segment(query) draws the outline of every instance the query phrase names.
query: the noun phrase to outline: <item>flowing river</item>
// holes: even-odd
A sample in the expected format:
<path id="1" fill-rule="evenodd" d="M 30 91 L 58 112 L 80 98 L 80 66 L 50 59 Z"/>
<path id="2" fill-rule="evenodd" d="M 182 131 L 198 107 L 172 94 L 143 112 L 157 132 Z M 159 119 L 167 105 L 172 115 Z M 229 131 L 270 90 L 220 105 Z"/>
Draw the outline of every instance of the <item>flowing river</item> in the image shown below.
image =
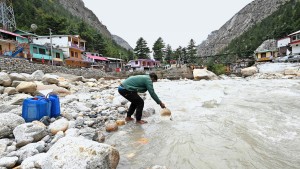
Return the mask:
<path id="1" fill-rule="evenodd" d="M 121 159 L 117 168 L 122 169 L 134 169 L 147 168 L 156 165 L 165 166 L 170 169 L 235 169 L 239 168 L 278 169 L 285 169 L 300 168 L 300 80 L 253 80 L 238 79 L 234 80 L 196 81 L 183 81 L 161 82 L 155 83 L 155 90 L 160 98 L 172 112 L 173 121 L 168 118 L 164 118 L 159 115 L 160 107 L 151 98 L 148 93 L 145 103 L 145 109 L 150 107 L 155 108 L 157 114 L 145 119 L 150 123 L 142 125 L 138 125 L 133 122 L 128 123 L 124 126 L 120 127 L 119 131 L 108 136 L 106 142 L 115 146 L 119 150 Z"/>

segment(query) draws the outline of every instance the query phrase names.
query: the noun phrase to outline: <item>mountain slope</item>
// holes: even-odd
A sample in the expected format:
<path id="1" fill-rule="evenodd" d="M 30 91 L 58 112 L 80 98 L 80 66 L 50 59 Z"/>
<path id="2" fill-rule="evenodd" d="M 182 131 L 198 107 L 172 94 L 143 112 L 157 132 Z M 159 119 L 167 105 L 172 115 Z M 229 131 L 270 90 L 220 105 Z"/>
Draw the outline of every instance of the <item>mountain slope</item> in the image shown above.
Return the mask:
<path id="1" fill-rule="evenodd" d="M 282 5 L 289 0 L 255 0 L 246 6 L 236 14 L 228 21 L 218 30 L 212 32 L 197 48 L 199 56 L 208 56 L 217 54 L 223 50 L 232 40 L 238 37 L 248 30 L 254 25 L 260 22 L 278 9 L 278 7 Z"/>
<path id="2" fill-rule="evenodd" d="M 132 52 L 133 48 L 127 43 L 129 42 L 127 42 L 123 39 L 120 37 L 116 35 L 112 35 L 114 41 L 122 47 L 128 50 L 131 50 Z"/>
<path id="3" fill-rule="evenodd" d="M 73 1 L 67 0 L 59 0 L 59 3 L 74 16 L 75 16 L 82 19 L 91 26 L 97 29 L 103 35 L 111 39 L 112 39 L 112 36 L 108 29 L 107 30 L 106 26 L 101 23 L 97 17 L 92 11 L 85 7 L 84 2 L 81 0 L 71 0 Z"/>

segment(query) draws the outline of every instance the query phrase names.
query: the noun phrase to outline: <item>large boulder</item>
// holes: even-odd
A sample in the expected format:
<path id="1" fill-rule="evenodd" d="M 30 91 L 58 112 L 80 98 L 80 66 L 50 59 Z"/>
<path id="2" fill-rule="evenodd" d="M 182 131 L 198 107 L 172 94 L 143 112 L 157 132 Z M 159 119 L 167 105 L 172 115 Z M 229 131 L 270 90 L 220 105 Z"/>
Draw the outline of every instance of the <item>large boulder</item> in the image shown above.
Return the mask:
<path id="1" fill-rule="evenodd" d="M 41 81 L 44 75 L 43 71 L 42 70 L 38 70 L 34 72 L 33 71 L 32 75 L 34 79 L 34 80 Z"/>
<path id="2" fill-rule="evenodd" d="M 0 72 L 0 85 L 7 87 L 9 87 L 11 85 L 12 81 L 8 74 L 4 72 Z"/>
<path id="3" fill-rule="evenodd" d="M 25 81 L 34 81 L 34 79 L 33 75 L 32 75 L 25 73 L 21 73 L 19 74 L 25 77 Z"/>
<path id="4" fill-rule="evenodd" d="M 109 145 L 104 144 L 78 137 L 66 137 L 62 138 L 50 148 L 45 159 L 41 164 L 41 168 L 46 169 L 60 168 L 77 169 L 109 169 L 116 169 L 120 158 L 118 150 L 113 147 Z"/>
<path id="5" fill-rule="evenodd" d="M 251 66 L 253 67 L 249 67 L 247 68 L 241 69 L 241 73 L 243 77 L 246 77 L 251 76 L 257 73 L 258 73 L 258 71 L 257 67 Z"/>
<path id="6" fill-rule="evenodd" d="M 12 73 L 9 75 L 12 81 L 16 81 L 14 80 L 19 81 L 25 81 L 26 80 L 25 76 L 22 75 L 17 73 Z"/>
<path id="7" fill-rule="evenodd" d="M 36 121 L 35 121 L 31 123 L 25 123 L 18 126 L 13 130 L 13 133 L 18 146 L 20 147 L 26 145 L 30 143 L 39 141 L 44 137 L 47 135 L 46 127 L 43 123 Z"/>
<path id="8" fill-rule="evenodd" d="M 59 76 L 55 75 L 47 74 L 45 74 L 42 79 L 43 82 L 46 82 L 50 84 L 58 84 L 59 82 Z"/>
<path id="9" fill-rule="evenodd" d="M 195 80 L 199 80 L 203 79 L 208 80 L 214 80 L 218 79 L 217 74 L 216 76 L 213 72 L 206 70 L 208 69 L 194 69 L 193 71 L 193 75 Z"/>
<path id="10" fill-rule="evenodd" d="M 37 88 L 38 93 L 39 91 L 50 90 L 55 93 L 56 93 L 60 96 L 65 96 L 70 94 L 72 93 L 68 90 L 62 87 L 59 87 L 53 84 L 54 85 L 39 85 L 38 83 Z"/>
<path id="11" fill-rule="evenodd" d="M 8 137 L 12 134 L 14 129 L 19 125 L 25 123 L 25 120 L 21 117 L 15 114 L 9 113 L 1 113 L 0 116 L 0 138 L 3 138 Z"/>
<path id="12" fill-rule="evenodd" d="M 32 93 L 36 92 L 37 88 L 37 85 L 33 82 L 24 82 L 26 81 L 22 82 L 16 87 L 16 90 L 20 93 L 27 93 L 34 94 Z"/>

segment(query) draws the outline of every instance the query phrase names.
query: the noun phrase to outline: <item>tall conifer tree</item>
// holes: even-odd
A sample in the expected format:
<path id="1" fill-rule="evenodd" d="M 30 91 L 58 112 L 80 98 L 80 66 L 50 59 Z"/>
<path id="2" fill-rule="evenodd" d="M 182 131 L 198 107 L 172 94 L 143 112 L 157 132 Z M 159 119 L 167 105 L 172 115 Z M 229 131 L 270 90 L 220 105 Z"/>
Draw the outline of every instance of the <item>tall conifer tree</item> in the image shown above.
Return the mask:
<path id="1" fill-rule="evenodd" d="M 139 58 L 137 59 L 149 59 L 149 56 L 150 50 L 147 45 L 147 43 L 141 36 L 141 39 L 140 37 L 136 43 L 136 46 L 134 50 L 135 55 Z"/>
<path id="2" fill-rule="evenodd" d="M 155 42 L 152 49 L 153 51 L 153 56 L 155 60 L 162 61 L 162 59 L 164 56 L 164 52 L 165 46 L 163 41 L 161 37 L 159 37 Z"/>

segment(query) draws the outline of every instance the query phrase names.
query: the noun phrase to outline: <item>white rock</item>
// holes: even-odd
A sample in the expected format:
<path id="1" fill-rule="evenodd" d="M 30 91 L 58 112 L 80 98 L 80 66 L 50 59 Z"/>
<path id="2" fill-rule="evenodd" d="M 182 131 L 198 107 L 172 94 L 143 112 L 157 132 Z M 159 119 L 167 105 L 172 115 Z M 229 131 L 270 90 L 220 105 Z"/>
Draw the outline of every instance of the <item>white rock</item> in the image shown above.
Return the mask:
<path id="1" fill-rule="evenodd" d="M 41 140 L 41 139 L 47 135 L 46 126 L 42 123 L 37 121 L 33 121 L 35 122 L 22 124 L 16 127 L 13 131 L 13 133 L 15 137 L 16 143 L 17 141 L 18 146 L 23 146 L 32 142 L 36 142 Z"/>
<path id="2" fill-rule="evenodd" d="M 80 102 L 76 102 L 74 106 L 75 106 L 76 109 L 80 112 L 87 112 L 91 111 L 91 108 L 88 108 L 85 104 L 85 103 Z"/>
<path id="3" fill-rule="evenodd" d="M 120 158 L 118 150 L 111 146 L 82 138 L 74 137 L 65 137 L 60 139 L 57 143 L 53 145 L 47 153 L 47 156 L 40 167 L 44 169 L 61 168 L 66 168 L 71 169 L 98 168 L 104 169 L 108 168 L 115 169 L 117 166 Z"/>
<path id="4" fill-rule="evenodd" d="M 70 88 L 70 86 L 69 82 L 65 81 L 60 82 L 62 81 L 60 81 L 58 84 L 59 87 L 62 87 L 68 89 Z"/>
<path id="5" fill-rule="evenodd" d="M 126 108 L 122 107 L 118 107 L 117 109 L 118 113 L 122 113 L 126 112 Z"/>
<path id="6" fill-rule="evenodd" d="M 241 72 L 242 76 L 247 77 L 247 76 L 251 76 L 258 72 L 258 71 L 257 67 L 251 66 L 253 67 L 249 67 L 247 68 L 241 69 Z"/>
<path id="7" fill-rule="evenodd" d="M 8 145 L 10 144 L 10 140 L 8 139 L 0 139 L 0 156 L 1 158 L 3 154 L 4 155 L 7 150 Z"/>
<path id="8" fill-rule="evenodd" d="M 0 167 L 3 167 L 10 168 L 14 167 L 18 160 L 18 157 L 2 157 L 4 158 L 0 158 Z"/>
<path id="9" fill-rule="evenodd" d="M 25 77 L 25 81 L 34 81 L 34 77 L 32 75 L 25 73 L 21 73 L 19 74 Z"/>
<path id="10" fill-rule="evenodd" d="M 79 134 L 79 129 L 75 128 L 71 128 L 69 129 L 65 132 L 65 136 L 68 137 L 77 137 L 81 134 Z"/>
<path id="11" fill-rule="evenodd" d="M 59 82 L 59 76 L 55 75 L 47 74 L 45 74 L 42 79 L 43 82 L 46 82 L 50 84 L 58 84 Z"/>
<path id="12" fill-rule="evenodd" d="M 7 137 L 12 134 L 14 129 L 19 125 L 25 123 L 25 120 L 21 117 L 17 115 L 10 113 L 1 113 L 0 116 L 0 138 Z"/>
<path id="13" fill-rule="evenodd" d="M 38 70 L 33 73 L 32 74 L 32 75 L 34 79 L 34 80 L 41 81 L 44 75 L 44 74 L 42 70 Z"/>
<path id="14" fill-rule="evenodd" d="M 45 145 L 46 145 L 44 141 L 40 141 L 36 143 L 31 143 L 23 147 L 16 151 L 10 153 L 6 156 L 15 156 L 19 157 L 18 162 L 20 162 L 20 163 L 26 159 L 26 158 L 31 157 L 35 155 L 45 151 Z"/>
<path id="15" fill-rule="evenodd" d="M 26 79 L 23 75 L 16 73 L 12 73 L 9 75 L 12 81 L 26 81 Z"/>
<path id="16" fill-rule="evenodd" d="M 12 81 L 8 74 L 4 72 L 0 72 L 0 85 L 7 87 L 9 87 L 12 83 Z"/>
<path id="17" fill-rule="evenodd" d="M 64 131 L 63 132 L 67 130 L 68 129 L 69 121 L 63 118 L 58 120 L 57 120 L 49 125 L 49 128 L 52 134 L 55 134 L 60 131 Z"/>
<path id="18" fill-rule="evenodd" d="M 199 80 L 203 79 L 210 80 L 214 80 L 219 78 L 213 73 L 205 69 L 194 69 L 193 72 L 194 79 Z"/>
<path id="19" fill-rule="evenodd" d="M 46 161 L 45 157 L 46 159 L 47 155 L 46 153 L 41 153 L 37 154 L 33 156 L 27 158 L 21 163 L 21 167 L 22 169 L 26 169 L 41 168 L 41 164 L 45 159 Z"/>

